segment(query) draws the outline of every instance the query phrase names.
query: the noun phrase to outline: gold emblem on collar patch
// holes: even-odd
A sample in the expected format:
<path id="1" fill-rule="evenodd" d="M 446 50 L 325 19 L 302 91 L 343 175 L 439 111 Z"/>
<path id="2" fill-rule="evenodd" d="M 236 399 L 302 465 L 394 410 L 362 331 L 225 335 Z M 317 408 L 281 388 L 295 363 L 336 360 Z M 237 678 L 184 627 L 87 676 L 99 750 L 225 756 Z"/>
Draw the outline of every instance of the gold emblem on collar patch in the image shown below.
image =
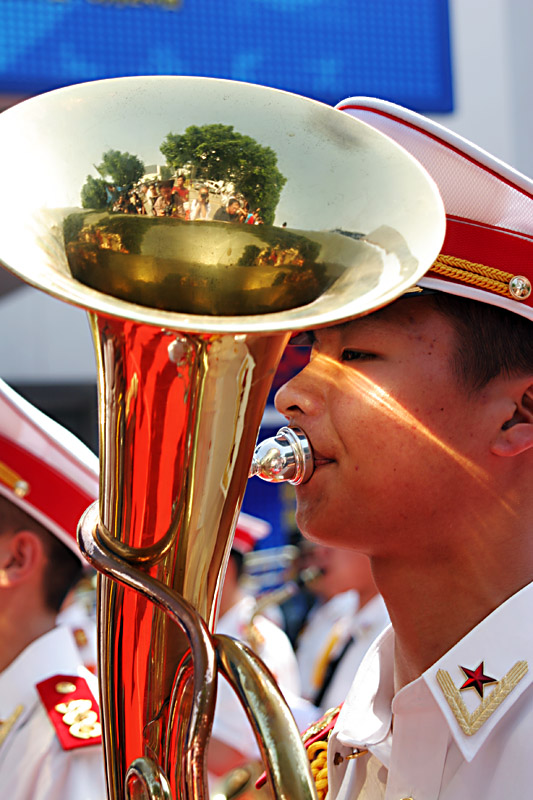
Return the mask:
<path id="1" fill-rule="evenodd" d="M 458 690 L 454 684 L 448 672 L 444 670 L 438 670 L 436 677 L 437 681 L 460 727 L 467 736 L 475 734 L 526 674 L 528 670 L 528 665 L 526 661 L 518 661 L 500 681 L 494 681 L 494 689 L 488 696 L 484 698 L 475 711 L 469 712 Z M 462 689 L 467 687 L 463 684 Z M 489 683 L 488 679 L 485 683 Z"/>

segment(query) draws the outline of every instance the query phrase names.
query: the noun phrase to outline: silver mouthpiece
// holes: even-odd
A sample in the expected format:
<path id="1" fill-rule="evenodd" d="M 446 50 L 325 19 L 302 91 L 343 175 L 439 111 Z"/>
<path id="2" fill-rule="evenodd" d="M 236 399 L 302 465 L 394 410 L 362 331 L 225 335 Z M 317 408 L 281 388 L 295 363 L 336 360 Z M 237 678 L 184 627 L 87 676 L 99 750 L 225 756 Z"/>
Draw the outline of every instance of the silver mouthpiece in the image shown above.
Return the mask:
<path id="1" fill-rule="evenodd" d="M 314 467 L 312 451 L 310 444 L 303 431 L 297 428 L 282 427 L 274 437 L 265 440 L 257 445 L 255 449 L 249 477 L 257 476 L 266 481 L 273 482 L 288 482 L 294 485 L 298 485 L 307 481 L 311 477 Z"/>

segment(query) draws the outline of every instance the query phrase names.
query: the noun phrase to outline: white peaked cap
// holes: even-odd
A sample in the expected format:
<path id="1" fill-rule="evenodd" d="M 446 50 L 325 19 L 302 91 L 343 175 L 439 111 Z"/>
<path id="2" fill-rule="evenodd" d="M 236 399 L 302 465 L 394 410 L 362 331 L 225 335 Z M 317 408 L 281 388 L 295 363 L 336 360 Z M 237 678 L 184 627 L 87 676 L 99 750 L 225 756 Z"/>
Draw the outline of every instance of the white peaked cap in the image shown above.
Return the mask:
<path id="1" fill-rule="evenodd" d="M 83 512 L 98 496 L 99 483 L 98 458 L 72 434 L 23 399 L 4 382 L 0 380 L 0 493 L 24 511 L 57 537 L 81 559 L 76 539 L 77 524 Z"/>

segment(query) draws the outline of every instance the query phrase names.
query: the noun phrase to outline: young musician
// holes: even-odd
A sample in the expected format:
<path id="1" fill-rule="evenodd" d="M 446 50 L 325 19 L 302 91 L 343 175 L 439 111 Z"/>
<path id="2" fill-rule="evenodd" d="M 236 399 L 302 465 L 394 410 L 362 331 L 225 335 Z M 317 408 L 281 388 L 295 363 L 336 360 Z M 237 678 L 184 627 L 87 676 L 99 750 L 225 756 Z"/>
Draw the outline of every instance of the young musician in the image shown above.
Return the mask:
<path id="1" fill-rule="evenodd" d="M 338 107 L 389 135 L 419 159 L 439 185 L 447 213 L 447 232 L 440 256 L 416 288 L 387 307 L 365 317 L 312 332 L 311 363 L 277 393 L 277 408 L 310 438 L 316 467 L 310 480 L 296 488 L 298 526 L 314 541 L 361 551 L 370 557 L 376 584 L 387 605 L 392 624 L 374 644 L 357 673 L 328 743 L 327 768 L 330 800 L 408 800 L 498 800 L 503 797 L 528 798 L 533 780 L 531 741 L 533 734 L 533 536 L 533 293 L 533 182 L 449 131 L 413 113 L 381 101 L 354 98 Z"/>

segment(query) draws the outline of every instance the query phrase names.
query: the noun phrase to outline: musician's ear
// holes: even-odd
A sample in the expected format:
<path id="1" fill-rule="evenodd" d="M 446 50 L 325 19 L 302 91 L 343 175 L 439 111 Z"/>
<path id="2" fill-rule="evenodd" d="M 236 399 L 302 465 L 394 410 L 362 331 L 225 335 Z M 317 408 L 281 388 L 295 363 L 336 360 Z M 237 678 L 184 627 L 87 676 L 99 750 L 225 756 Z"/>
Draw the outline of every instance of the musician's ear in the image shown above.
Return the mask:
<path id="1" fill-rule="evenodd" d="M 491 447 L 491 451 L 494 455 L 506 457 L 516 456 L 533 449 L 533 379 L 523 387 L 514 404 L 514 410 L 511 416 L 504 421 Z"/>
<path id="2" fill-rule="evenodd" d="M 0 587 L 12 587 L 24 582 L 42 565 L 46 557 L 42 541 L 37 534 L 29 530 L 22 530 L 11 533 L 7 532 L 0 536 Z"/>

